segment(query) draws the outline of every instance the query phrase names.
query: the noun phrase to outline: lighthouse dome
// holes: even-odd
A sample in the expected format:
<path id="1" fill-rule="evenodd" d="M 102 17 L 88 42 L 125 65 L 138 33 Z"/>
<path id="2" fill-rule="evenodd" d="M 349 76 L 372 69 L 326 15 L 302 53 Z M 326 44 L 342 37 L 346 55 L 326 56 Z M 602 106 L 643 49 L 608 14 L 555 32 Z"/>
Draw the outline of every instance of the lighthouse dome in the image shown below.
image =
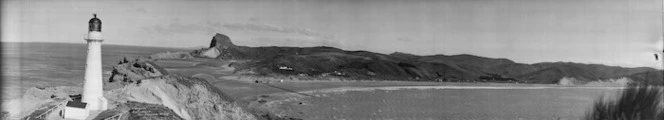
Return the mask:
<path id="1" fill-rule="evenodd" d="M 93 14 L 94 17 L 89 20 L 89 32 L 96 31 L 101 32 L 101 24 L 102 24 L 101 20 L 96 17 L 96 14 Z"/>

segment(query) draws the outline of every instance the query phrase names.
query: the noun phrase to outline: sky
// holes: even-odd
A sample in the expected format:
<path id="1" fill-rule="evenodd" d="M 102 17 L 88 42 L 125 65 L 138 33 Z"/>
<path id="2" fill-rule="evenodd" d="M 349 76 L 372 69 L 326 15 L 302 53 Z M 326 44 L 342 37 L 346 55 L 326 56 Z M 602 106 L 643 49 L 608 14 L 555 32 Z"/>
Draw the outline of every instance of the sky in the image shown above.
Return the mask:
<path id="1" fill-rule="evenodd" d="M 123 0 L 117 1 L 106 0 L 74 1 L 58 0 L 11 0 L 2 2 L 2 42 L 51 42 L 84 43 L 83 37 L 87 31 L 87 22 L 95 12 L 103 23 L 104 44 L 169 47 L 202 47 L 208 45 L 213 35 L 219 33 L 229 36 L 236 45 L 251 46 L 330 46 L 350 50 L 363 50 L 384 53 L 401 52 L 423 55 L 443 54 L 447 55 L 470 54 L 494 58 L 506 58 L 523 63 L 552 62 L 560 61 L 611 65 L 629 67 L 645 67 L 662 68 L 662 61 L 656 61 L 653 54 L 662 51 L 662 8 L 663 4 L 661 0 L 259 0 L 225 1 Z"/>

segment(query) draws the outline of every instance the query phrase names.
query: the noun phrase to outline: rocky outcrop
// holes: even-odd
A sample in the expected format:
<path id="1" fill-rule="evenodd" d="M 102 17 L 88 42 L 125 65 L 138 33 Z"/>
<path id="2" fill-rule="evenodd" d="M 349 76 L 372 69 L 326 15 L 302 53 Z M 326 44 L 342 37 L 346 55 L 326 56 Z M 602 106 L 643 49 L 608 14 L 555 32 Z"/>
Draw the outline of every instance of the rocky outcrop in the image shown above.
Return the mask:
<path id="1" fill-rule="evenodd" d="M 231 41 L 229 37 L 225 35 L 217 33 L 212 39 L 209 47 L 208 48 L 204 48 L 190 52 L 190 54 L 196 57 L 211 58 L 229 59 L 233 59 L 236 58 L 230 54 L 235 53 L 237 53 L 238 46 L 234 45 Z"/>
<path id="2" fill-rule="evenodd" d="M 210 48 L 199 51 L 201 52 L 198 55 L 201 57 L 212 58 L 216 58 L 221 54 L 217 48 L 216 47 L 212 47 Z"/>
<path id="3" fill-rule="evenodd" d="M 221 50 L 223 50 L 231 48 L 236 48 L 237 46 L 233 44 L 229 37 L 225 35 L 218 33 L 217 34 L 216 33 L 211 41 L 209 48 L 211 48 L 215 47 Z"/>
<path id="4" fill-rule="evenodd" d="M 109 80 L 108 79 L 108 83 L 134 83 L 146 78 L 153 77 L 161 76 L 167 74 L 167 71 L 166 71 L 159 67 L 155 64 L 151 62 L 153 60 L 149 59 L 136 59 L 132 61 L 128 61 L 125 57 L 125 59 L 119 62 L 119 64 L 113 66 L 113 71 L 110 73 L 112 74 Z M 116 82 L 116 81 L 120 81 L 121 82 Z"/>

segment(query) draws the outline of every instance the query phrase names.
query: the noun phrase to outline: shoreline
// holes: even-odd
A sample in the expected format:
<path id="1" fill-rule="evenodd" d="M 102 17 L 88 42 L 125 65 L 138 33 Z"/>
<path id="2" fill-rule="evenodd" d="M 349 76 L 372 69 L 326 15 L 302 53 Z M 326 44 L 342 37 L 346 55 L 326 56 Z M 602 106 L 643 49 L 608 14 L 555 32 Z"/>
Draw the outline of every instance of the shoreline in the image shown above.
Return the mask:
<path id="1" fill-rule="evenodd" d="M 355 91 L 364 91 L 387 90 L 433 90 L 456 89 L 478 90 L 482 89 L 495 90 L 515 90 L 538 89 L 595 89 L 616 90 L 629 88 L 624 86 L 623 87 L 609 86 L 551 86 L 547 87 L 539 86 L 524 87 L 520 86 L 385 86 L 383 87 L 345 87 L 333 88 L 314 90 L 301 91 L 300 93 L 305 93 L 309 94 L 316 93 L 331 93 Z M 284 94 L 282 93 L 274 93 L 277 94 Z M 286 93 L 289 94 L 291 93 Z"/>
<path id="2" fill-rule="evenodd" d="M 371 92 L 381 90 L 389 91 L 406 90 L 423 90 L 421 91 L 430 90 L 542 90 L 549 89 L 553 90 L 576 89 L 601 90 L 620 90 L 629 88 L 629 86 L 586 86 L 580 85 L 572 86 L 568 86 L 552 84 L 540 84 L 536 86 L 532 86 L 531 84 L 509 85 L 510 84 L 496 85 L 468 85 L 471 84 L 460 85 L 452 83 L 453 84 L 433 85 L 397 85 L 377 86 L 373 87 L 369 86 L 343 87 L 329 88 L 309 90 L 298 91 L 292 92 L 279 92 L 270 94 L 258 95 L 247 97 L 243 99 L 248 100 L 254 98 L 259 98 L 265 95 L 272 96 L 278 98 L 283 98 L 275 101 L 281 101 L 289 99 L 299 99 L 305 97 L 309 97 L 313 96 L 318 97 L 317 94 L 324 94 L 331 93 L 336 94 L 348 92 Z"/>

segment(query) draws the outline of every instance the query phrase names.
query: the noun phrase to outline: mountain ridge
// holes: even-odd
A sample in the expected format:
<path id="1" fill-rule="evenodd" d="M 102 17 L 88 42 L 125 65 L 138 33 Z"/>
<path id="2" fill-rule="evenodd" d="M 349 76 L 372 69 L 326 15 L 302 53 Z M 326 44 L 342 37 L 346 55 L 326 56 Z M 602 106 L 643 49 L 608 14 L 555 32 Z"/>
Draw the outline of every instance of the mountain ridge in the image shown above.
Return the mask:
<path id="1" fill-rule="evenodd" d="M 491 82 L 549 83 L 556 83 L 564 77 L 573 77 L 585 81 L 593 81 L 624 77 L 643 72 L 656 71 L 657 69 L 646 67 L 637 67 L 633 68 L 598 64 L 589 64 L 569 62 L 544 62 L 529 64 L 516 62 L 506 58 L 491 58 L 469 54 L 447 55 L 442 54 L 430 55 L 416 55 L 408 53 L 396 52 L 385 54 L 361 50 L 355 51 L 342 50 L 338 48 L 325 46 L 309 47 L 281 47 L 277 46 L 261 47 L 251 47 L 234 45 L 228 36 L 217 33 L 211 40 L 210 47 L 190 52 L 194 56 L 200 56 L 207 51 L 219 51 L 219 54 L 205 54 L 208 58 L 239 60 L 245 61 L 232 64 L 237 73 L 249 73 L 266 76 L 294 76 L 314 78 L 326 78 L 330 77 L 352 79 L 397 80 L 438 81 Z"/>

